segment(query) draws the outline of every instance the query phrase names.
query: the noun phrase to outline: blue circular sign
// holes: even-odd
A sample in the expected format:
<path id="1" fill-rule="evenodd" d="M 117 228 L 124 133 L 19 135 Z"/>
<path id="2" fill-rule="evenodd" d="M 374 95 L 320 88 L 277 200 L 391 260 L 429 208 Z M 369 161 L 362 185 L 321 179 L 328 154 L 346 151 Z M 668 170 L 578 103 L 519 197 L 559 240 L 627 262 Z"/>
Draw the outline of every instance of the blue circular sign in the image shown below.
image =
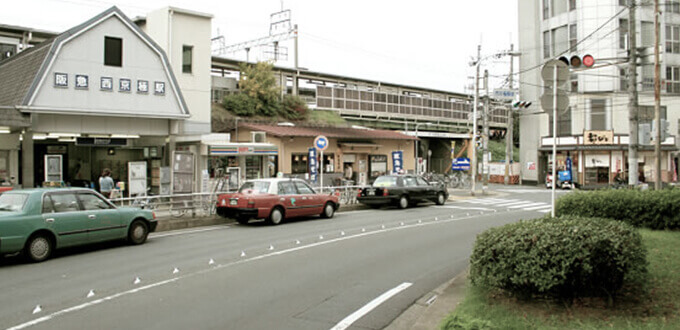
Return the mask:
<path id="1" fill-rule="evenodd" d="M 324 150 L 328 148 L 329 143 L 328 139 L 324 136 L 320 135 L 321 136 L 317 136 L 314 141 L 314 146 L 318 149 L 323 151 Z"/>

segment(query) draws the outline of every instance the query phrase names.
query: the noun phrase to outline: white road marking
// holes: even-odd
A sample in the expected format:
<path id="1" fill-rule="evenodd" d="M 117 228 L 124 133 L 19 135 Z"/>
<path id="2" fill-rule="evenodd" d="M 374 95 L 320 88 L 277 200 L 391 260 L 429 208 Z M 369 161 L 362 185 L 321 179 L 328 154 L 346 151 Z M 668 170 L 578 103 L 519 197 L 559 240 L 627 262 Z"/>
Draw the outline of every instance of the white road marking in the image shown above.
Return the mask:
<path id="1" fill-rule="evenodd" d="M 189 234 L 204 232 L 217 230 L 222 229 L 230 228 L 231 226 L 220 225 L 218 226 L 204 227 L 200 229 L 184 230 L 177 230 L 168 232 L 160 233 L 153 233 L 149 235 L 149 239 L 174 236 Z"/>
<path id="2" fill-rule="evenodd" d="M 493 210 L 489 208 L 475 207 L 466 207 L 450 205 L 445 205 L 441 206 L 435 206 L 435 208 L 455 209 L 470 210 L 487 210 L 489 211 Z"/>
<path id="3" fill-rule="evenodd" d="M 524 207 L 534 207 L 539 205 L 543 206 L 547 206 L 547 204 L 542 202 L 534 203 L 529 202 L 528 204 L 519 205 L 513 206 L 509 206 L 507 207 L 513 209 L 518 208 L 522 208 L 525 210 L 527 209 Z"/>
<path id="4" fill-rule="evenodd" d="M 545 208 L 546 207 L 550 207 L 551 209 L 551 205 L 547 204 L 544 206 L 528 207 L 523 210 L 526 210 L 531 211 Z"/>
<path id="5" fill-rule="evenodd" d="M 422 226 L 434 225 L 467 220 L 474 218 L 469 216 L 463 217 L 455 218 L 433 222 L 435 221 L 389 228 L 369 232 L 365 232 L 365 228 L 362 229 L 362 233 L 351 236 L 346 236 L 305 245 L 269 253 L 245 259 L 236 260 L 230 263 L 217 265 L 217 266 L 192 273 L 188 273 L 166 280 L 150 284 L 95 300 L 51 313 L 51 314 L 23 323 L 7 329 L 8 330 L 21 330 L 50 320 L 56 317 L 81 310 L 96 305 L 122 297 L 137 293 L 185 279 L 204 274 L 225 268 L 265 259 L 272 257 L 317 247 L 352 239 L 366 237 L 399 230 L 405 230 Z M 242 250 L 242 256 L 245 257 L 245 252 Z"/>
<path id="6" fill-rule="evenodd" d="M 487 198 L 483 199 L 479 199 L 465 200 L 463 202 L 471 203 L 476 204 L 493 204 L 507 202 L 518 201 L 520 200 L 514 199 L 496 199 Z"/>
<path id="7" fill-rule="evenodd" d="M 537 210 L 537 212 L 546 213 L 551 212 L 552 208 L 547 208 L 549 209 L 541 210 Z"/>
<path id="8" fill-rule="evenodd" d="M 346 329 L 359 319 L 370 312 L 377 307 L 392 297 L 405 290 L 410 287 L 413 283 L 405 282 L 394 288 L 384 293 L 367 304 L 344 319 L 334 326 L 331 330 L 342 330 Z"/>
<path id="9" fill-rule="evenodd" d="M 514 202 L 499 204 L 494 205 L 494 206 L 503 207 L 514 205 L 525 204 L 530 203 L 526 201 L 521 201 L 519 202 Z"/>

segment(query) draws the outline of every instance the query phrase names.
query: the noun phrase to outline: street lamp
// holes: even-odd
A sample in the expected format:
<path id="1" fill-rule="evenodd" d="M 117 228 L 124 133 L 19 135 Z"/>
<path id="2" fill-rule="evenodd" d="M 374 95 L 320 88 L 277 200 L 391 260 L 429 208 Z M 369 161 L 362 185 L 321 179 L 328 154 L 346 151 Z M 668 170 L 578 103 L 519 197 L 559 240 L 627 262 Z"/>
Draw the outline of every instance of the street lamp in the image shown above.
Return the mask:
<path id="1" fill-rule="evenodd" d="M 419 147 L 418 132 L 418 128 L 420 125 L 424 125 L 429 126 L 433 125 L 432 123 L 428 122 L 424 123 L 416 123 L 415 128 L 416 145 L 415 162 L 415 172 L 417 176 L 418 174 L 418 159 Z"/>

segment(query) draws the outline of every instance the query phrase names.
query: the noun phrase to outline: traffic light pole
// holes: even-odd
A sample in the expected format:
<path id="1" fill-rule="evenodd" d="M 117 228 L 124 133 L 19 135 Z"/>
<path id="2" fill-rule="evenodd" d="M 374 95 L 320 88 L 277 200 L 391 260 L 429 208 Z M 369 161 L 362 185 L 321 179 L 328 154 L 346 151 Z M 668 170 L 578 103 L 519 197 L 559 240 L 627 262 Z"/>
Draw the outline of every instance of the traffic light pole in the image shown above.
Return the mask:
<path id="1" fill-rule="evenodd" d="M 487 195 L 489 176 L 489 162 L 490 162 L 488 150 L 489 130 L 489 123 L 488 118 L 490 102 L 489 100 L 488 77 L 488 70 L 484 70 L 484 75 L 485 99 L 485 104 L 483 116 L 483 124 L 482 143 L 483 147 L 482 168 L 482 179 L 483 183 L 482 190 L 483 195 Z"/>
<path id="2" fill-rule="evenodd" d="M 557 163 L 556 156 L 556 146 L 557 142 L 556 138 L 557 116 L 557 98 L 558 82 L 557 84 L 558 69 L 555 64 L 553 75 L 553 86 L 552 84 L 553 92 L 553 124 L 552 158 L 552 181 L 551 204 L 552 206 L 551 211 L 551 215 L 554 219 L 555 215 L 556 188 L 556 181 L 557 183 L 556 172 Z"/>
<path id="3" fill-rule="evenodd" d="M 638 103 L 637 80 L 637 50 L 636 29 L 636 4 L 631 0 L 629 11 L 629 54 L 628 77 L 628 94 L 629 98 L 628 102 L 629 122 L 628 166 L 627 170 L 628 174 L 628 184 L 635 187 L 638 183 L 638 123 Z"/>

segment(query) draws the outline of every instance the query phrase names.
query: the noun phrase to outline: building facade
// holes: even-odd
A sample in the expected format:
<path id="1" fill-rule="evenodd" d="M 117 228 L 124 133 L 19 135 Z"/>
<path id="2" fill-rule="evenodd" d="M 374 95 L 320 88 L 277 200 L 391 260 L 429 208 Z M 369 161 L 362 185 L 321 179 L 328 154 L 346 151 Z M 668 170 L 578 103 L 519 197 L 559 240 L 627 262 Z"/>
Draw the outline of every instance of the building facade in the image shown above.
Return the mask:
<path id="1" fill-rule="evenodd" d="M 559 171 L 566 169 L 567 158 L 572 162 L 572 180 L 583 186 L 599 187 L 611 184 L 620 171 L 622 176 L 636 175 L 644 182 L 653 182 L 655 176 L 653 147 L 650 142 L 650 130 L 653 117 L 653 89 L 654 73 L 649 54 L 653 54 L 654 30 L 653 6 L 637 6 L 635 37 L 642 59 L 637 71 L 639 97 L 640 147 L 638 153 L 639 173 L 628 173 L 629 124 L 627 67 L 628 23 L 629 10 L 624 0 L 533 0 L 519 1 L 520 81 L 520 96 L 522 100 L 533 101 L 533 105 L 520 114 L 520 155 L 523 182 L 544 183 L 552 165 L 552 145 L 556 142 L 558 153 L 556 163 Z M 669 135 L 662 143 L 662 181 L 667 182 L 677 181 L 678 121 L 680 117 L 680 89 L 676 89 L 676 71 L 680 72 L 680 51 L 677 46 L 680 26 L 680 14 L 671 10 L 677 7 L 678 1 L 669 1 L 677 5 L 667 6 L 661 18 L 662 62 L 662 118 L 669 123 Z M 539 101 L 544 89 L 541 74 L 542 65 L 549 60 L 561 57 L 582 56 L 590 53 L 595 59 L 595 67 L 586 69 L 571 69 L 571 76 L 564 88 L 569 94 L 569 107 L 557 114 L 557 141 L 552 139 L 552 113 L 543 112 Z"/>

